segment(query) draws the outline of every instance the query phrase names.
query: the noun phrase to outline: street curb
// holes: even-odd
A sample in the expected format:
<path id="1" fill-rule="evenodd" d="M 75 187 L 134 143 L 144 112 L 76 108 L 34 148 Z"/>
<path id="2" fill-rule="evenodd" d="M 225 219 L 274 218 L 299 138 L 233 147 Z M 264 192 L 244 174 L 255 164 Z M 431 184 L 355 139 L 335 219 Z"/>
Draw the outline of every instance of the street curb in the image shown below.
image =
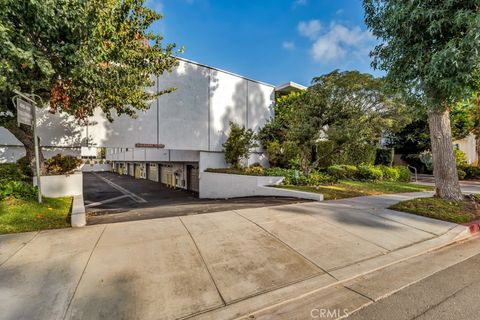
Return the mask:
<path id="1" fill-rule="evenodd" d="M 83 195 L 75 195 L 73 199 L 71 217 L 71 226 L 74 227 L 82 227 L 86 225 L 86 217 L 84 203 L 83 199 Z"/>

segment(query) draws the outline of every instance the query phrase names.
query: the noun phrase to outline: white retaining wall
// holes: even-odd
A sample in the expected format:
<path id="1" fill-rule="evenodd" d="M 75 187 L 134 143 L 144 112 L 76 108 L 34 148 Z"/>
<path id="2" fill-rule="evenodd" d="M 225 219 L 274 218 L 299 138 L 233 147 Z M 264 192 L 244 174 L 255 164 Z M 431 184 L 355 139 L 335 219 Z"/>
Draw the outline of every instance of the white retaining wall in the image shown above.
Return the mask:
<path id="1" fill-rule="evenodd" d="M 199 198 L 206 198 L 216 199 L 225 198 L 232 198 L 254 196 L 274 196 L 293 197 L 318 201 L 323 201 L 323 195 L 315 193 L 306 192 L 283 189 L 279 188 L 269 187 L 267 186 L 279 185 L 284 179 L 284 177 L 258 176 L 253 176 L 229 174 L 205 172 L 200 172 L 200 189 Z"/>
<path id="2" fill-rule="evenodd" d="M 81 171 L 84 172 L 98 172 L 111 171 L 112 166 L 109 164 L 90 164 L 86 163 L 81 167 Z"/>
<path id="3" fill-rule="evenodd" d="M 42 195 L 48 197 L 63 197 L 68 196 L 83 195 L 83 177 L 82 172 L 76 172 L 73 174 L 65 175 L 40 176 L 41 181 Z M 37 180 L 35 176 L 32 183 L 37 186 Z"/>

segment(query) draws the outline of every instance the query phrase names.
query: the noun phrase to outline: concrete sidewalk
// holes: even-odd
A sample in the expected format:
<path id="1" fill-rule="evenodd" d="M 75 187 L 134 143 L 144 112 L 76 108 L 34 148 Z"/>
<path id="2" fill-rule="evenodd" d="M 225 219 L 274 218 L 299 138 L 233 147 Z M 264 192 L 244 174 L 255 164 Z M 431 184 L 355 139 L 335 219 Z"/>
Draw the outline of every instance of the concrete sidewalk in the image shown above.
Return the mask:
<path id="1" fill-rule="evenodd" d="M 229 319 L 253 313 L 266 316 L 274 306 L 290 307 L 288 303 L 307 293 L 318 293 L 311 296 L 326 303 L 329 301 L 348 308 L 366 302 L 367 298 L 344 286 L 331 293 L 336 284 L 354 280 L 375 270 L 392 265 L 446 245 L 468 235 L 466 227 L 384 209 L 389 205 L 398 201 L 432 194 L 431 192 L 365 197 L 319 203 L 305 203 L 177 217 L 92 226 L 79 229 L 69 229 L 0 236 L 0 315 L 5 319 L 172 319 L 194 316 L 209 319 Z"/>

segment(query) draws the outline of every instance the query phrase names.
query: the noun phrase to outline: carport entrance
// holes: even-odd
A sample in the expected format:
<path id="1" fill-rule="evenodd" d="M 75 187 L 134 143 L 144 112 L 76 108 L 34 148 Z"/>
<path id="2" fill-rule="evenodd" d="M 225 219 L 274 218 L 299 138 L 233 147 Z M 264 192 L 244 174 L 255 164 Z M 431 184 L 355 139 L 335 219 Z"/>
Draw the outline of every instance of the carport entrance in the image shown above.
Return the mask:
<path id="1" fill-rule="evenodd" d="M 247 208 L 254 208 L 286 204 L 304 202 L 303 200 L 290 198 L 260 197 L 215 200 L 211 199 L 198 199 L 198 193 L 181 189 L 175 189 L 169 188 L 164 184 L 148 179 L 136 179 L 127 175 L 119 175 L 108 172 L 87 173 L 83 173 L 84 181 L 84 201 L 88 218 L 86 223 L 91 224 L 107 223 L 187 215 L 223 211 Z M 198 173 L 198 168 L 192 165 L 189 170 L 190 184 L 189 188 L 198 190 L 195 177 Z"/>
<path id="2" fill-rule="evenodd" d="M 187 168 L 187 189 L 194 192 L 199 192 L 199 170 L 198 166 L 188 165 Z"/>

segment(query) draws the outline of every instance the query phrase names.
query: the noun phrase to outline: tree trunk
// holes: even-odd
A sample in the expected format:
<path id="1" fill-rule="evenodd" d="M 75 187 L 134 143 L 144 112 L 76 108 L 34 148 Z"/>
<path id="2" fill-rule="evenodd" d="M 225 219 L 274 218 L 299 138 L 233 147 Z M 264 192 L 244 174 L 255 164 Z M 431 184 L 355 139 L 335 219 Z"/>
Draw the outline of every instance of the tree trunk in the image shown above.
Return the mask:
<path id="1" fill-rule="evenodd" d="M 22 124 L 19 128 L 17 125 L 16 121 L 9 121 L 4 127 L 11 132 L 23 145 L 26 151 L 26 156 L 29 161 L 33 173 L 36 174 L 35 157 L 35 146 L 33 136 L 33 130 L 28 126 Z M 40 163 L 40 170 L 41 174 L 45 174 L 45 170 L 44 159 L 43 154 L 40 147 L 39 153 Z"/>
<path id="2" fill-rule="evenodd" d="M 446 200 L 460 201 L 464 199 L 460 188 L 455 158 L 453 150 L 451 127 L 449 113 L 448 109 L 443 112 L 431 111 L 428 114 L 428 118 L 430 133 L 434 168 L 434 172 L 436 191 L 436 196 Z"/>

